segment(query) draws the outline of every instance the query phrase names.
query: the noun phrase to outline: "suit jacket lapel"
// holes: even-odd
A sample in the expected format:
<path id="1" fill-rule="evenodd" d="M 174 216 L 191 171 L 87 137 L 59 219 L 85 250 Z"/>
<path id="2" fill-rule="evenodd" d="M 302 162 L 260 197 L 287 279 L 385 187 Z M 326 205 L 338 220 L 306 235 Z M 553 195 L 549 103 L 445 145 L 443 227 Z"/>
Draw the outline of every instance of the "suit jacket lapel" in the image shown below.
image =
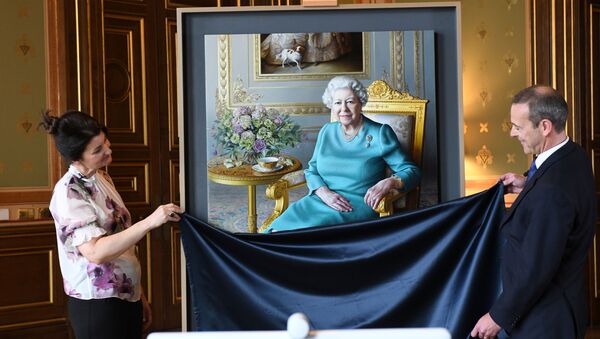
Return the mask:
<path id="1" fill-rule="evenodd" d="M 508 211 L 505 214 L 500 227 L 503 227 L 510 219 L 520 203 L 529 192 L 535 185 L 537 181 L 544 173 L 547 169 L 574 150 L 575 146 L 573 142 L 570 139 L 566 144 L 551 155 L 534 174 L 533 177 L 528 180 L 523 190 L 519 194 Z"/>

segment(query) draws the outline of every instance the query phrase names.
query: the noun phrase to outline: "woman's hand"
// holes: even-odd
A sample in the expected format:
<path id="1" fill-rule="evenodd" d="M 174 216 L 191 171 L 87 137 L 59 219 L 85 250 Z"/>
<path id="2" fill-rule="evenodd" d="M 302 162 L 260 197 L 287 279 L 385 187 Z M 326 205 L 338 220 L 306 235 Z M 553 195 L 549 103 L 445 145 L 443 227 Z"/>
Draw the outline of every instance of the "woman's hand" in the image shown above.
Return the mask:
<path id="1" fill-rule="evenodd" d="M 106 236 L 93 238 L 77 247 L 83 256 L 92 263 L 101 264 L 107 262 L 116 258 L 133 246 L 145 236 L 150 231 L 160 226 L 169 221 L 175 222 L 181 219 L 178 214 L 183 212 L 181 208 L 173 203 L 160 206 L 149 216 L 144 219 L 120 232 Z"/>
<path id="2" fill-rule="evenodd" d="M 368 190 L 364 197 L 364 202 L 374 210 L 378 205 L 381 200 L 391 189 L 396 187 L 396 179 L 390 177 L 380 181 L 376 184 L 370 188 Z"/>
<path id="3" fill-rule="evenodd" d="M 173 203 L 168 204 L 159 206 L 151 215 L 146 218 L 151 229 L 158 227 L 169 221 L 173 222 L 177 222 L 181 219 L 178 214 L 183 212 L 181 208 Z"/>
<path id="4" fill-rule="evenodd" d="M 352 211 L 352 207 L 349 201 L 345 198 L 336 192 L 332 191 L 326 186 L 320 186 L 314 193 L 327 205 L 333 209 L 342 212 L 348 212 Z"/>

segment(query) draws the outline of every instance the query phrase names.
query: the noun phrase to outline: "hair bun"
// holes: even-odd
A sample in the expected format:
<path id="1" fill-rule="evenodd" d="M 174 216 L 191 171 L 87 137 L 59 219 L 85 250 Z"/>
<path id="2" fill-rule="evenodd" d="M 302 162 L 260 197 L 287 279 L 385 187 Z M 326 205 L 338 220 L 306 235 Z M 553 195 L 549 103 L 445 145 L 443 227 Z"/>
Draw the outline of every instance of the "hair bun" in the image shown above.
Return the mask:
<path id="1" fill-rule="evenodd" d="M 38 126 L 39 128 L 39 126 L 43 127 L 46 131 L 48 133 L 52 134 L 56 134 L 58 127 L 58 122 L 59 118 L 54 116 L 50 115 L 50 110 L 47 110 L 42 113 L 42 120 Z"/>

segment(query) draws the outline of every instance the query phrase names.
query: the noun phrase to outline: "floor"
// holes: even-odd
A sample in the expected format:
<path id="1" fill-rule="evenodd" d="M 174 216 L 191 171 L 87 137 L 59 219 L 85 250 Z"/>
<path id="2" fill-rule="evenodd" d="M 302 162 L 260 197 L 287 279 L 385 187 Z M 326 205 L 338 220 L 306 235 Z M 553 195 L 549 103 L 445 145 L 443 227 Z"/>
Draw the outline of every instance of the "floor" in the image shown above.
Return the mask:
<path id="1" fill-rule="evenodd" d="M 208 211 L 209 219 L 209 223 L 231 232 L 247 232 L 247 210 L 248 202 L 246 186 L 230 186 L 209 182 L 208 190 L 209 202 Z M 256 200 L 258 223 L 259 227 L 262 223 L 273 210 L 275 201 L 267 199 L 265 194 L 266 190 L 266 185 L 258 185 L 256 188 Z M 422 187 L 420 206 L 430 206 L 437 203 L 437 188 Z M 289 192 L 289 201 L 291 203 L 301 198 L 307 194 L 308 190 L 306 186 L 302 186 Z"/>
<path id="2" fill-rule="evenodd" d="M 228 186 L 210 182 L 209 185 L 209 206 L 208 211 L 210 223 L 218 227 L 231 232 L 247 232 L 247 226 L 248 196 L 246 186 Z M 266 185 L 258 185 L 256 188 L 256 200 L 258 225 L 259 227 L 262 223 L 273 210 L 275 201 L 267 199 L 265 194 L 266 190 Z M 304 186 L 290 191 L 290 203 L 299 199 L 307 194 L 308 189 Z"/>

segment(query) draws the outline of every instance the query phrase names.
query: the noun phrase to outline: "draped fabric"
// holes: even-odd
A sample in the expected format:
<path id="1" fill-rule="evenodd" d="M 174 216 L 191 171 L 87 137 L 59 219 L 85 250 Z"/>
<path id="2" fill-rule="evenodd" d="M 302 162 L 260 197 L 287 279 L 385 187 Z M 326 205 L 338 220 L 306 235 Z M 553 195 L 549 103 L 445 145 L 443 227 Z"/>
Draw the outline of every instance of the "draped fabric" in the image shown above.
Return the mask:
<path id="1" fill-rule="evenodd" d="M 445 327 L 457 338 L 465 338 L 480 317 L 487 312 L 500 291 L 499 260 L 500 244 L 499 227 L 504 211 L 503 186 L 499 184 L 484 192 L 431 207 L 371 221 L 265 234 L 234 234 L 223 231 L 185 214 L 180 224 L 187 263 L 192 330 L 284 330 L 288 316 L 296 312 L 304 312 L 315 329 L 423 327 Z"/>

